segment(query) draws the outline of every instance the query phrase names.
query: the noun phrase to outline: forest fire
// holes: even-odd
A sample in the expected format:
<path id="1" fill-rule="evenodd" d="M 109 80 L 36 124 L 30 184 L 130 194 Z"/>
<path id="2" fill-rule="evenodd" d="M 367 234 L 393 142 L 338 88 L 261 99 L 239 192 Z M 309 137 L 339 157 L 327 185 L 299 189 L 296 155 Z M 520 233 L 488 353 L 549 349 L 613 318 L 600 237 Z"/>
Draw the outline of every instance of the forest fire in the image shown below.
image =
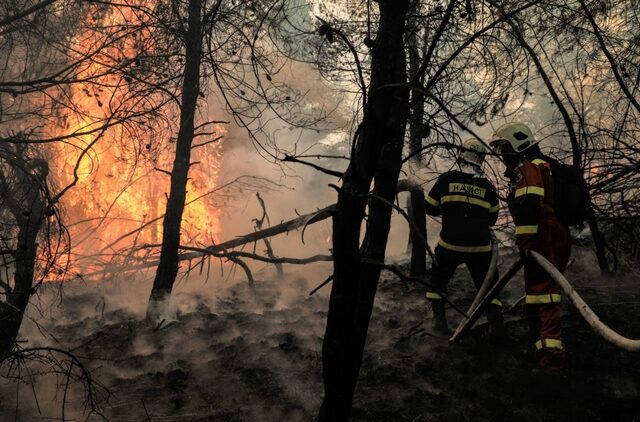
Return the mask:
<path id="1" fill-rule="evenodd" d="M 153 160 L 143 157 L 136 161 L 125 159 L 114 146 L 115 136 L 107 135 L 82 158 L 78 167 L 79 181 L 61 200 L 67 219 L 73 250 L 72 272 L 81 274 L 98 270 L 102 265 L 118 263 L 118 259 L 125 255 L 134 256 L 133 251 L 138 247 L 146 245 L 157 245 L 162 238 L 162 221 L 164 206 L 169 189 L 169 175 L 162 170 L 171 166 L 171 151 L 164 151 Z M 183 222 L 183 239 L 191 244 L 213 244 L 219 234 L 219 212 L 210 196 L 215 187 L 220 155 L 220 144 L 213 144 L 193 157 L 197 161 L 201 155 L 208 163 L 205 171 L 196 167 L 192 168 L 193 177 L 189 182 Z M 63 185 L 71 182 L 78 155 L 66 145 L 53 164 L 69 171 L 63 173 L 66 180 L 61 181 Z"/>
<path id="2" fill-rule="evenodd" d="M 637 10 L 627 1 L 578 0 L 514 2 L 299 0 L 122 0 L 118 1 L 6 0 L 0 6 L 0 319 L 0 420 L 219 421 L 355 422 L 396 421 L 551 421 L 640 420 L 640 341 L 638 273 L 640 242 L 640 81 Z"/>
<path id="3" fill-rule="evenodd" d="M 50 165 L 57 177 L 58 188 L 73 185 L 60 200 L 73 249 L 69 266 L 71 274 L 87 274 L 102 270 L 107 265 L 115 265 L 139 256 L 151 257 L 162 238 L 162 219 L 169 191 L 170 173 L 174 155 L 176 126 L 170 121 L 175 110 L 165 105 L 163 112 L 170 116 L 157 116 L 153 112 L 127 124 L 112 125 L 111 121 L 128 115 L 142 105 L 152 109 L 164 101 L 158 93 L 144 99 L 145 93 L 133 79 L 145 58 L 153 55 L 155 49 L 148 29 L 128 30 L 145 26 L 133 8 L 126 8 L 106 15 L 93 17 L 96 30 L 87 30 L 73 40 L 78 60 L 93 53 L 91 48 L 102 41 L 104 28 L 120 28 L 121 38 L 85 63 L 77 78 L 92 82 L 72 84 L 68 98 L 74 106 L 63 111 L 57 126 L 49 128 L 50 135 L 72 134 L 67 142 L 56 143 L 52 148 Z M 194 149 L 181 232 L 183 241 L 191 245 L 214 244 L 220 231 L 219 212 L 210 194 L 215 190 L 226 128 L 221 124 L 208 124 L 207 137 L 202 137 L 200 146 Z M 132 70 L 113 72 L 116 68 Z"/>

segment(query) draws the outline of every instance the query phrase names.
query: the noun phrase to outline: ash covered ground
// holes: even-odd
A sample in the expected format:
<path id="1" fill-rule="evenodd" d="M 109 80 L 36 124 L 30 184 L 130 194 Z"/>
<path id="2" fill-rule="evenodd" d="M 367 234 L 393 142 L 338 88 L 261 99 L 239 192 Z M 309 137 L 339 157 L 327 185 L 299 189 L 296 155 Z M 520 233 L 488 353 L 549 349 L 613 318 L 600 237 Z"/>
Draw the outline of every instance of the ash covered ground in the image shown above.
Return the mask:
<path id="1" fill-rule="evenodd" d="M 241 281 L 230 287 L 215 286 L 215 282 L 188 281 L 193 288 L 173 296 L 177 315 L 156 327 L 142 321 L 149 284 L 125 279 L 94 284 L 74 283 L 65 286 L 54 307 L 41 316 L 33 306 L 21 338 L 29 340 L 22 347 L 51 346 L 72 351 L 91 374 L 100 402 L 105 419 L 116 421 L 312 421 L 322 399 L 321 346 L 328 303 L 328 286 L 313 296 L 307 295 L 322 279 L 307 280 L 293 270 L 281 280 L 267 272 L 258 275 L 254 290 Z M 618 349 L 599 338 L 568 303 L 563 304 L 564 339 L 571 357 L 570 377 L 554 383 L 538 372 L 521 303 L 505 314 L 512 344 L 496 344 L 486 341 L 482 321 L 457 345 L 429 332 L 429 312 L 422 287 L 404 284 L 386 273 L 381 281 L 354 403 L 353 421 L 640 421 L 640 356 Z M 0 384 L 0 421 L 62 420 L 101 420 L 102 416 L 86 413 L 82 387 L 72 382 L 64 395 L 65 376 L 36 374 L 46 369 L 36 362 L 24 362 L 22 382 L 6 378 L 10 368 L 4 367 Z M 604 280 L 594 269 L 590 253 L 581 253 L 566 275 L 604 321 L 628 337 L 640 338 L 640 279 L 635 275 L 622 275 Z M 452 298 L 465 309 L 475 296 L 465 268 L 460 268 L 449 286 Z M 520 273 L 503 293 L 503 301 L 512 306 L 524 294 Z M 42 295 L 43 304 L 61 291 L 49 285 Z M 450 308 L 448 316 L 452 327 L 460 320 Z M 510 259 L 501 259 L 501 269 L 506 270 Z"/>

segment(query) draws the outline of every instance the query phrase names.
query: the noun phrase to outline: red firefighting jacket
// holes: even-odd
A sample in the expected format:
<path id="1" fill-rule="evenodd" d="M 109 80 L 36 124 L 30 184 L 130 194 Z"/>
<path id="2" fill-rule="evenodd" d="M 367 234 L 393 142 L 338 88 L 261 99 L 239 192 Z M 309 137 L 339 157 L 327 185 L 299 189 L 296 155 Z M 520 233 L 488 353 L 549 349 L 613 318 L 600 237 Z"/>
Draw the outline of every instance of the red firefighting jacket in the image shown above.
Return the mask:
<path id="1" fill-rule="evenodd" d="M 549 162 L 542 158 L 535 158 L 530 161 L 525 160 L 520 163 L 515 170 L 515 180 L 514 187 L 507 199 L 510 211 L 515 223 L 516 241 L 520 249 L 537 249 L 541 231 L 561 224 L 555 215 L 554 206 L 554 187 Z"/>
<path id="2" fill-rule="evenodd" d="M 520 250 L 534 250 L 540 253 L 562 272 L 568 261 L 571 248 L 571 238 L 569 230 L 555 215 L 554 206 L 554 187 L 549 160 L 544 157 L 537 157 L 520 163 L 515 170 L 515 181 L 514 186 L 507 200 L 516 228 L 516 240 Z M 526 260 L 524 271 L 525 290 L 529 321 L 534 333 L 539 335 L 536 345 L 541 361 L 541 366 L 547 371 L 553 371 L 564 364 L 564 348 L 561 338 L 560 307 L 561 297 L 560 288 L 542 267 L 532 260 Z"/>

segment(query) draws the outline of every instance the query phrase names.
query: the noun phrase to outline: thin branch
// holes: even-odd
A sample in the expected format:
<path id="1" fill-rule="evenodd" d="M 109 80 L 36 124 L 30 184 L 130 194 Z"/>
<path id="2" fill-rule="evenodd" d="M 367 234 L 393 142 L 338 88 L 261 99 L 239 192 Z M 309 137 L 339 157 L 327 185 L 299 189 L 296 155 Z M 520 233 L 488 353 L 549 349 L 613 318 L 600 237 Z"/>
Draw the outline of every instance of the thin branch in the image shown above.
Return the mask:
<path id="1" fill-rule="evenodd" d="M 430 257 L 435 264 L 436 261 L 435 256 L 428 245 L 428 243 L 424 236 L 416 226 L 413 220 L 409 216 L 406 211 L 392 202 L 387 200 L 384 198 L 377 195 L 371 194 L 367 194 L 363 196 L 365 196 L 382 202 L 391 207 L 397 211 L 403 216 L 410 226 L 412 230 L 412 234 L 418 237 L 425 245 Z"/>
<path id="2" fill-rule="evenodd" d="M 320 254 L 305 258 L 275 257 L 263 256 L 248 252 L 240 251 L 218 252 L 212 252 L 208 249 L 188 246 L 180 246 L 179 249 L 198 252 L 205 256 L 208 255 L 220 258 L 225 258 L 229 259 L 238 258 L 248 258 L 268 263 L 277 264 L 294 264 L 299 265 L 323 261 L 330 261 L 333 259 L 332 255 L 322 255 Z"/>
<path id="3" fill-rule="evenodd" d="M 309 294 L 309 296 L 311 296 L 313 295 L 323 287 L 330 283 L 333 279 L 334 277 L 335 276 L 331 275 L 322 283 L 312 290 Z"/>
<path id="4" fill-rule="evenodd" d="M 285 156 L 282 160 L 284 162 L 293 162 L 303 164 L 307 166 L 311 167 L 323 173 L 340 178 L 344 177 L 344 173 L 324 168 L 315 164 L 304 161 L 297 158 L 286 153 Z"/>
<path id="5" fill-rule="evenodd" d="M 244 270 L 247 277 L 249 286 L 253 287 L 255 285 L 255 281 L 253 277 L 252 273 L 249 267 L 245 262 L 240 259 L 236 257 L 228 257 L 229 261 L 230 261 L 238 265 Z"/>
<path id="6" fill-rule="evenodd" d="M 357 52 L 355 48 L 343 32 L 339 29 L 331 27 L 330 24 L 321 18 L 316 16 L 323 24 L 323 28 L 324 27 L 328 28 L 326 30 L 336 34 L 342 39 L 347 46 L 353 57 L 356 65 L 363 102 L 363 109 L 367 108 L 366 107 L 367 101 L 367 86 L 364 79 L 364 74 L 362 66 Z"/>
<path id="7" fill-rule="evenodd" d="M 607 47 L 601 32 L 591 12 L 583 0 L 578 0 L 583 9 L 588 20 L 592 27 L 602 51 L 609 62 L 615 78 L 622 90 L 636 110 L 640 112 L 640 104 L 629 90 L 620 73 L 615 59 Z"/>
<path id="8" fill-rule="evenodd" d="M 45 0 L 13 15 L 0 20 L 0 28 L 11 23 L 23 18 L 39 10 L 44 8 L 49 5 L 60 0 Z"/>

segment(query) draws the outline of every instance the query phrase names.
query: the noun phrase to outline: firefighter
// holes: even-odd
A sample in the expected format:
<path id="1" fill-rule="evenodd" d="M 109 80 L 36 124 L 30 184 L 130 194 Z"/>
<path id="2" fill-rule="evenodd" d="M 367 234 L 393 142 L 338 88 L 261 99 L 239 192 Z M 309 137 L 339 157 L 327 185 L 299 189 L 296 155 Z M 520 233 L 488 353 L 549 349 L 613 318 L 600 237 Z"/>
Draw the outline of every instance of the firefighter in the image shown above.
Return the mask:
<path id="1" fill-rule="evenodd" d="M 496 223 L 499 207 L 498 197 L 494 187 L 484 174 L 482 167 L 487 150 L 483 144 L 475 139 L 469 139 L 463 142 L 463 147 L 458 159 L 458 170 L 449 171 L 440 175 L 426 198 L 426 213 L 433 216 L 442 216 L 442 225 L 439 242 L 435 249 L 435 261 L 433 267 L 431 282 L 438 290 L 445 291 L 446 285 L 459 265 L 466 264 L 476 288 L 480 288 L 489 269 L 492 252 L 490 227 Z M 427 291 L 426 296 L 431 303 L 433 312 L 433 328 L 437 333 L 446 334 L 450 333 L 445 314 L 445 302 L 436 291 Z M 489 324 L 489 336 L 499 338 L 505 338 L 501 302 L 496 298 L 487 308 L 486 314 Z"/>
<path id="2" fill-rule="evenodd" d="M 507 201 L 515 224 L 516 242 L 522 256 L 525 260 L 524 271 L 527 317 L 537 352 L 540 367 L 547 374 L 560 375 L 566 370 L 566 355 L 561 336 L 561 303 L 560 288 L 542 268 L 534 261 L 526 258 L 529 250 L 537 251 L 562 272 L 567 265 L 571 248 L 571 239 L 569 229 L 557 217 L 554 211 L 554 187 L 550 165 L 553 160 L 541 153 L 537 141 L 529 127 L 522 123 L 508 123 L 495 130 L 491 146 L 502 157 L 507 169 L 505 174 L 511 181 L 511 188 Z"/>

